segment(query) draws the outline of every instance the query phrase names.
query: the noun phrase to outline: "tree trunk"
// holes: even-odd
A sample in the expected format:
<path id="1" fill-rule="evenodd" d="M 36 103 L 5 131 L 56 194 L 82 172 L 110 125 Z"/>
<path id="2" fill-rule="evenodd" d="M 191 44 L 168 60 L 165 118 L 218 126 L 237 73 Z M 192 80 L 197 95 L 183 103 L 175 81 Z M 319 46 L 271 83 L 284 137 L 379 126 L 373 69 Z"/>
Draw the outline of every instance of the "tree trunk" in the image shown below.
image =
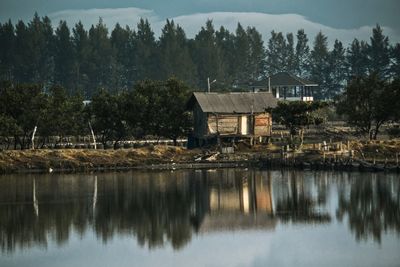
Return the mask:
<path id="1" fill-rule="evenodd" d="M 303 145 L 304 139 L 304 129 L 300 129 L 300 144 L 299 149 L 300 151 Z"/>
<path id="2" fill-rule="evenodd" d="M 18 140 L 17 142 L 17 136 L 14 136 L 14 150 L 18 149 L 17 148 L 17 144 Z"/>
<path id="3" fill-rule="evenodd" d="M 22 138 L 22 140 L 19 136 L 18 139 L 20 146 L 20 150 L 24 150 L 25 148 L 25 144 L 26 134 L 24 134 Z"/>
<path id="4" fill-rule="evenodd" d="M 117 148 L 118 143 L 119 143 L 122 138 L 117 139 L 114 143 L 113 148 L 115 151 Z"/>
<path id="5" fill-rule="evenodd" d="M 6 150 L 8 150 L 10 146 L 10 142 L 11 142 L 9 137 L 7 137 L 5 138 L 6 142 Z"/>
<path id="6" fill-rule="evenodd" d="M 106 147 L 107 141 L 104 135 L 103 135 L 101 139 L 101 143 L 103 144 L 103 148 L 105 151 Z"/>
<path id="7" fill-rule="evenodd" d="M 379 132 L 379 129 L 382 124 L 383 123 L 376 123 L 374 134 L 373 138 L 375 139 L 373 140 L 377 140 L 377 136 Z"/>
<path id="8" fill-rule="evenodd" d="M 369 140 L 373 140 L 373 129 L 369 129 Z"/>
<path id="9" fill-rule="evenodd" d="M 173 145 L 176 146 L 177 146 L 177 137 L 173 137 Z"/>

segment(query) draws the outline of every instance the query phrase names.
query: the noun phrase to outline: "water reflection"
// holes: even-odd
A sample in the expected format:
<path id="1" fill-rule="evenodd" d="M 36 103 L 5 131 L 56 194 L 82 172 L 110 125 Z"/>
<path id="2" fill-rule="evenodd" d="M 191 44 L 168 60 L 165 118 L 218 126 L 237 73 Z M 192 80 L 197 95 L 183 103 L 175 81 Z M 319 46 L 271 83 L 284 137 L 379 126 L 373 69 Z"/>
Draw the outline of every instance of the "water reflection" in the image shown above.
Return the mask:
<path id="1" fill-rule="evenodd" d="M 336 218 L 341 222 L 349 225 L 357 240 L 372 238 L 376 241 L 380 241 L 382 232 L 390 230 L 400 234 L 400 185 L 398 177 L 373 174 L 353 174 L 318 172 L 273 172 L 269 171 L 225 169 L 167 172 L 140 172 L 86 175 L 4 176 L 0 178 L 0 232 L 1 248 L 3 252 L 12 252 L 19 248 L 28 248 L 34 246 L 47 247 L 51 241 L 61 246 L 67 242 L 72 232 L 84 236 L 87 231 L 94 231 L 97 237 L 106 243 L 114 237 L 130 235 L 135 236 L 138 243 L 151 249 L 171 244 L 174 249 L 182 248 L 192 239 L 192 235 L 206 234 L 212 232 L 260 229 L 267 231 L 274 231 L 279 223 L 308 224 L 329 224 Z"/>
<path id="2" fill-rule="evenodd" d="M 342 186 L 339 191 L 339 203 L 337 213 L 337 217 L 341 222 L 346 214 L 351 231 L 354 232 L 357 240 L 363 239 L 365 240 L 371 237 L 377 242 L 381 242 L 381 236 L 383 232 L 391 231 L 400 233 L 400 184 L 398 180 L 386 179 L 373 174 L 371 178 L 363 178 L 353 179 L 350 185 L 346 187 Z"/>

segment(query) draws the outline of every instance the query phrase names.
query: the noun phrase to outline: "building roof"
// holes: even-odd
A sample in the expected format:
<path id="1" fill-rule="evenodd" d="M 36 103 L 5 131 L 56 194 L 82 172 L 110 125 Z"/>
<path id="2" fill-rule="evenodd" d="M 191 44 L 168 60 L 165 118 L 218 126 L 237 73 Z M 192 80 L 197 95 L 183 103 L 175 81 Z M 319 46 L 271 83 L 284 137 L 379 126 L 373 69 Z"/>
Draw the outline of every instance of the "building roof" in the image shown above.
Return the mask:
<path id="1" fill-rule="evenodd" d="M 214 93 L 194 92 L 187 105 L 188 109 L 192 109 L 196 101 L 199 105 L 203 112 L 210 113 L 226 113 L 224 114 L 243 113 L 247 114 L 250 113 L 263 113 L 267 108 L 271 108 L 276 107 L 277 103 L 277 99 L 270 93 L 266 92 L 252 93 L 247 92 L 243 93 Z"/>
<path id="2" fill-rule="evenodd" d="M 280 72 L 269 77 L 270 81 L 271 87 L 284 86 L 318 86 L 318 84 L 314 82 L 308 80 L 297 76 L 287 72 Z M 254 83 L 253 82 L 252 86 L 268 86 L 268 78 Z"/>

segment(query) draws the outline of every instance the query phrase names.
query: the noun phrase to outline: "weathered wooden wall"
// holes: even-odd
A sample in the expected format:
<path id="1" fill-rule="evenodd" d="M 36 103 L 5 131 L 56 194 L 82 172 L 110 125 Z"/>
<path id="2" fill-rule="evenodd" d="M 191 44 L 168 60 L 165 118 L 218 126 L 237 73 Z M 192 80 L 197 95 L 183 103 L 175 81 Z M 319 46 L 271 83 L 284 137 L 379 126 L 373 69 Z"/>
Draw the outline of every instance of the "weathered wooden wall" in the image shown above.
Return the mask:
<path id="1" fill-rule="evenodd" d="M 239 128 L 239 117 L 234 115 L 220 115 L 216 116 L 213 114 L 209 114 L 208 119 L 208 130 L 210 134 L 216 134 L 218 130 L 221 136 L 222 135 L 231 135 L 238 134 Z M 218 121 L 218 125 L 217 127 L 217 123 Z"/>
<path id="2" fill-rule="evenodd" d="M 207 123 L 207 114 L 202 111 L 198 103 L 196 103 L 193 109 L 194 130 L 194 136 L 198 138 L 202 138 L 206 135 L 208 134 Z"/>
<path id="3" fill-rule="evenodd" d="M 218 130 L 220 135 L 250 135 L 254 134 L 256 136 L 270 136 L 271 134 L 272 121 L 271 117 L 269 113 L 262 114 L 254 115 L 254 126 L 252 124 L 252 119 L 250 115 L 223 115 L 219 114 L 217 117 L 215 114 L 208 114 L 207 127 L 207 133 L 211 135 L 216 134 Z M 246 120 L 248 124 L 247 127 L 248 129 L 247 134 L 243 134 L 243 132 L 241 128 L 243 117 L 247 117 Z M 255 128 L 253 132 L 253 127 Z"/>
<path id="4" fill-rule="evenodd" d="M 269 113 L 263 113 L 265 114 L 260 114 L 255 116 L 255 120 L 254 135 L 257 136 L 269 136 L 271 135 L 272 119 Z"/>

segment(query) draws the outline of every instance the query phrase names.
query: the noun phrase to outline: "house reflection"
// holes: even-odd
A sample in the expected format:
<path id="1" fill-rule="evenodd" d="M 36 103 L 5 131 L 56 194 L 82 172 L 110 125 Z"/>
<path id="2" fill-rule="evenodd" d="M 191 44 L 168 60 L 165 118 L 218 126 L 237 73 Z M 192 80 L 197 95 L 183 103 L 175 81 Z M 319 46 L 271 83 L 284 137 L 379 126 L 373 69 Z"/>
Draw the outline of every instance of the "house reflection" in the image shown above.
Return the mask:
<path id="1" fill-rule="evenodd" d="M 272 215 L 273 211 L 271 189 L 271 179 L 263 179 L 261 173 L 250 172 L 246 173 L 236 181 L 235 185 L 230 186 L 230 183 L 220 184 L 217 186 L 211 186 L 209 198 L 210 198 L 210 209 L 211 213 L 223 210 L 224 211 L 239 211 L 245 214 L 257 212 L 264 212 Z"/>
<path id="2" fill-rule="evenodd" d="M 208 213 L 204 214 L 199 228 L 199 232 L 221 231 L 226 231 L 252 229 L 274 229 L 277 223 L 276 219 L 273 215 L 273 209 L 271 189 L 271 179 L 268 177 L 263 177 L 261 172 L 250 171 L 220 170 L 214 174 L 208 173 L 209 201 Z"/>

